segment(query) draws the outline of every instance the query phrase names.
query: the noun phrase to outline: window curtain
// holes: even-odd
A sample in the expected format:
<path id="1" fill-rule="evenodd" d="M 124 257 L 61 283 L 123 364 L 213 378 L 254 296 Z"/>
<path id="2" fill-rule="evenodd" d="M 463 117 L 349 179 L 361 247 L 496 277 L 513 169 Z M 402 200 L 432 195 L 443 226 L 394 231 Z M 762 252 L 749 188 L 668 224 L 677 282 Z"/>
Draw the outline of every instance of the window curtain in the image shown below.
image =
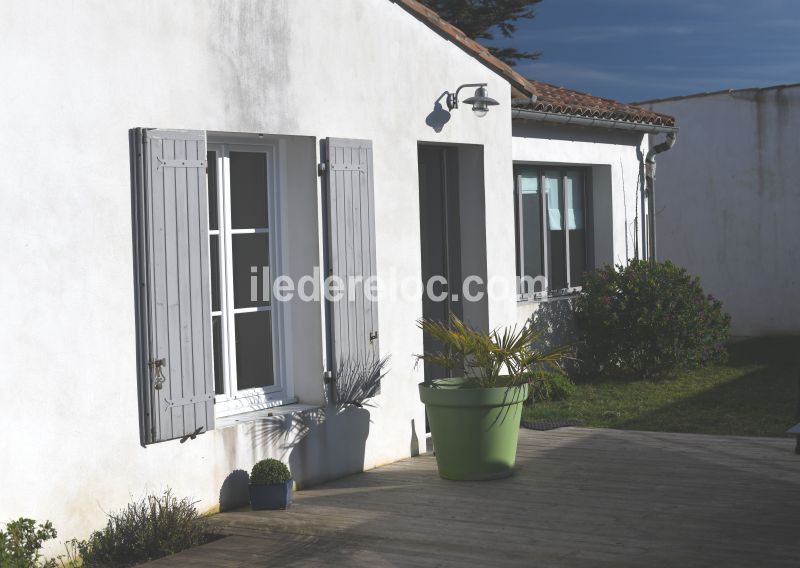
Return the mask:
<path id="1" fill-rule="evenodd" d="M 576 171 L 567 171 L 565 180 L 566 186 L 565 193 L 567 197 L 567 228 L 570 230 L 582 230 L 584 227 L 584 207 L 583 184 L 583 177 L 581 173 Z"/>
<path id="2" fill-rule="evenodd" d="M 561 195 L 559 189 L 559 182 L 560 176 L 558 171 L 546 171 L 544 178 L 545 190 L 547 198 L 548 218 L 549 229 L 552 231 L 562 230 L 562 212 Z"/>
<path id="3" fill-rule="evenodd" d="M 520 190 L 523 195 L 529 194 L 536 195 L 539 193 L 539 179 L 535 170 L 531 172 L 526 172 L 520 175 Z"/>

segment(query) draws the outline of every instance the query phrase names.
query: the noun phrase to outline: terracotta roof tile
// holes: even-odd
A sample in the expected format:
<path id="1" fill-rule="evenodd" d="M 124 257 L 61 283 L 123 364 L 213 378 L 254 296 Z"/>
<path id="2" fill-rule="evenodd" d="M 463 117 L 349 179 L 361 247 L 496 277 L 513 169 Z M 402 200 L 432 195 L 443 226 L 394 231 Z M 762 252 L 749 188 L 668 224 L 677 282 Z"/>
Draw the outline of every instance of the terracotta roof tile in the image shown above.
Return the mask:
<path id="1" fill-rule="evenodd" d="M 516 90 L 528 96 L 535 94 L 534 89 L 530 82 L 504 62 L 491 54 L 487 48 L 470 38 L 459 29 L 443 19 L 434 11 L 415 0 L 391 0 L 437 32 L 449 39 L 485 65 L 509 81 Z"/>
<path id="2" fill-rule="evenodd" d="M 537 99 L 533 102 L 518 100 L 530 98 L 518 90 L 511 95 L 516 99 L 512 105 L 517 108 L 560 114 L 579 116 L 662 126 L 675 126 L 675 121 L 673 117 L 655 112 L 636 106 L 622 103 L 609 99 L 602 98 L 533 80 L 529 80 L 537 95 Z"/>

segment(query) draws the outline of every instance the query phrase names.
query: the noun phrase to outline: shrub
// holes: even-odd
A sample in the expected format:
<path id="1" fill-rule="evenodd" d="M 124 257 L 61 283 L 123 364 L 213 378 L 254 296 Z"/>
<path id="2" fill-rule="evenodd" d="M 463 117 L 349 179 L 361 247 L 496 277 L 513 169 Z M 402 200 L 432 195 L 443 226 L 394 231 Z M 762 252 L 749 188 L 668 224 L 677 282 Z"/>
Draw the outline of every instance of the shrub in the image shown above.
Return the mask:
<path id="1" fill-rule="evenodd" d="M 0 568 L 33 568 L 42 566 L 48 568 L 56 565 L 55 561 L 43 561 L 40 552 L 44 542 L 57 537 L 57 532 L 50 521 L 37 525 L 35 520 L 27 518 L 21 518 L 7 523 L 4 530 L 0 531 Z"/>
<path id="2" fill-rule="evenodd" d="M 575 303 L 575 315 L 581 342 L 579 353 L 582 369 L 588 373 L 606 375 L 632 375 L 639 378 L 648 378 L 671 373 L 680 369 L 697 367 L 725 360 L 726 354 L 723 344 L 729 335 L 730 317 L 723 311 L 721 302 L 703 292 L 698 279 L 670 262 L 656 263 L 634 259 L 628 266 L 606 267 L 586 275 L 582 294 Z"/>
<path id="3" fill-rule="evenodd" d="M 576 390 L 576 386 L 565 373 L 541 371 L 533 374 L 531 378 L 531 393 L 528 399 L 533 402 L 540 402 L 566 400 L 572 396 Z"/>
<path id="4" fill-rule="evenodd" d="M 250 483 L 257 485 L 269 485 L 285 483 L 291 479 L 291 475 L 289 469 L 285 464 L 278 460 L 269 458 L 259 461 L 253 466 L 250 477 Z"/>
<path id="5" fill-rule="evenodd" d="M 104 530 L 94 532 L 88 540 L 76 543 L 85 567 L 128 566 L 160 558 L 209 541 L 213 538 L 208 529 L 206 518 L 199 514 L 193 501 L 186 498 L 179 500 L 168 490 L 160 495 L 149 495 L 139 501 L 130 504 L 123 510 L 111 515 Z"/>

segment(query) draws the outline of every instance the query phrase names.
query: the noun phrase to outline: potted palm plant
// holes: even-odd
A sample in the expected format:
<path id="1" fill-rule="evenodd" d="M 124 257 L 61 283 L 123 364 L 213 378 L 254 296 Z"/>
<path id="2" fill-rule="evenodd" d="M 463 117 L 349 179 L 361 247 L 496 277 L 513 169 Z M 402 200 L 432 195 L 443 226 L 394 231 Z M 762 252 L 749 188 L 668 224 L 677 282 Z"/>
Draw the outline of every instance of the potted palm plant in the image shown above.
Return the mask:
<path id="1" fill-rule="evenodd" d="M 515 461 L 522 406 L 528 395 L 532 372 L 538 368 L 557 365 L 567 352 L 566 346 L 543 352 L 537 349 L 542 333 L 531 326 L 500 329 L 487 333 L 476 330 L 453 316 L 448 324 L 429 319 L 422 319 L 417 324 L 442 348 L 416 356 L 421 360 L 449 369 L 451 377 L 419 383 L 420 400 L 425 404 L 434 444 L 439 474 L 443 478 L 457 480 L 483 480 L 511 476 Z"/>
<path id="2" fill-rule="evenodd" d="M 249 481 L 249 491 L 252 510 L 263 510 L 286 509 L 292 501 L 292 490 L 293 482 L 289 469 L 285 464 L 278 460 L 269 458 L 259 461 L 253 466 Z"/>

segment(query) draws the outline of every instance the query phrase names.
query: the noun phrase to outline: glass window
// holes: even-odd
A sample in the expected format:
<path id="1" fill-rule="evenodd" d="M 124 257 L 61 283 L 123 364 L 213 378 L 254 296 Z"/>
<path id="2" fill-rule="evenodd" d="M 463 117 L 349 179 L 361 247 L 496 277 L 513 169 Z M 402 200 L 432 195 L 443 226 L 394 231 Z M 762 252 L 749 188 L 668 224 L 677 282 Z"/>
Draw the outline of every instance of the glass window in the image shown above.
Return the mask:
<path id="1" fill-rule="evenodd" d="M 578 168 L 562 168 L 547 166 L 517 166 L 515 170 L 516 176 L 515 218 L 517 223 L 517 272 L 518 276 L 545 276 L 548 291 L 560 291 L 580 286 L 583 274 L 589 266 L 587 228 L 587 206 L 585 172 Z M 523 296 L 530 296 L 539 289 L 531 291 L 528 286 L 520 291 Z"/>
<path id="2" fill-rule="evenodd" d="M 278 401 L 282 395 L 282 387 L 276 371 L 273 340 L 275 320 L 269 294 L 272 283 L 270 251 L 271 244 L 269 209 L 269 178 L 270 150 L 236 145 L 219 144 L 208 153 L 209 215 L 219 220 L 215 225 L 210 222 L 209 247 L 211 257 L 213 356 L 216 394 L 231 398 L 252 398 L 254 403 Z"/>
<path id="3" fill-rule="evenodd" d="M 269 297 L 263 293 L 262 280 L 264 276 L 264 268 L 269 266 L 269 251 L 268 234 L 260 233 L 232 234 L 233 272 L 232 284 L 234 295 L 233 308 L 242 308 L 267 305 Z"/>
<path id="4" fill-rule="evenodd" d="M 518 176 L 519 184 L 519 205 L 522 210 L 522 215 L 526 221 L 521 227 L 522 265 L 521 274 L 535 278 L 539 276 L 544 276 L 543 253 L 542 212 L 542 198 L 540 189 L 538 172 L 534 170 L 525 170 Z"/>
<path id="5" fill-rule="evenodd" d="M 560 170 L 545 170 L 544 176 L 548 213 L 548 235 L 549 253 L 548 290 L 555 290 L 567 288 L 566 251 L 566 244 L 564 228 L 564 198 L 562 188 L 562 176 Z"/>
<path id="6" fill-rule="evenodd" d="M 237 384 L 239 390 L 268 386 L 274 384 L 272 353 L 271 317 L 268 311 L 241 313 L 235 315 L 236 335 L 236 350 Z"/>
<path id="7" fill-rule="evenodd" d="M 574 287 L 582 285 L 582 279 L 587 266 L 587 256 L 585 222 L 585 201 L 583 175 L 581 171 L 570 170 L 565 173 L 565 194 L 567 206 L 567 227 L 569 231 L 569 242 L 570 286 Z"/>
<path id="8" fill-rule="evenodd" d="M 266 154 L 262 153 L 231 151 L 230 158 L 231 228 L 236 229 L 250 229 L 258 227 L 264 228 L 268 227 L 267 178 Z"/>

